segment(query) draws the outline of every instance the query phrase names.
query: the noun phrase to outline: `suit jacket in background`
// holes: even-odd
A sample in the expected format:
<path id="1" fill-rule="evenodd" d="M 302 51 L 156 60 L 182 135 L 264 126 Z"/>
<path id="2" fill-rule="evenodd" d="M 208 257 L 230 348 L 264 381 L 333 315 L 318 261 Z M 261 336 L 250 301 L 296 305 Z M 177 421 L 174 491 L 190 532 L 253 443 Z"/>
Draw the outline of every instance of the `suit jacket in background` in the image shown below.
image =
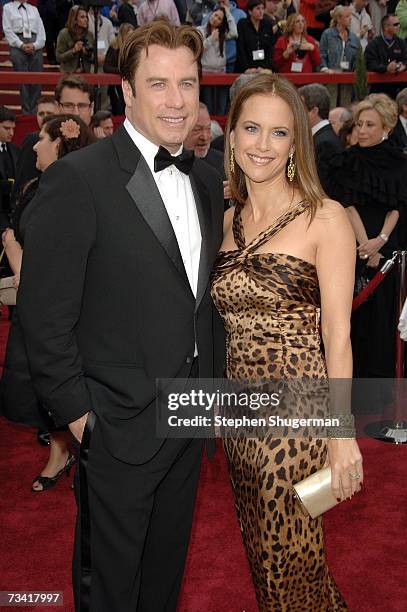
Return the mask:
<path id="1" fill-rule="evenodd" d="M 40 176 L 40 172 L 36 167 L 37 157 L 33 149 L 33 148 L 39 139 L 39 132 L 34 132 L 26 135 L 23 141 L 20 155 L 16 170 L 16 174 L 13 192 L 13 200 L 14 200 L 24 185 L 29 181 Z"/>
<path id="2" fill-rule="evenodd" d="M 330 197 L 329 188 L 329 160 L 334 154 L 339 153 L 343 150 L 343 146 L 339 138 L 334 131 L 331 125 L 326 125 L 319 130 L 313 136 L 315 151 L 317 169 L 321 184 L 326 194 Z"/>
<path id="3" fill-rule="evenodd" d="M 407 150 L 407 135 L 405 130 L 401 122 L 400 118 L 399 118 L 396 125 L 394 129 L 389 136 L 389 141 L 395 145 L 403 150 Z"/>
<path id="4" fill-rule="evenodd" d="M 222 376 L 225 352 L 223 326 L 211 300 L 209 289 L 210 271 L 222 240 L 223 212 L 223 189 L 221 176 L 204 162 L 196 158 L 190 176 L 198 213 L 202 237 L 197 296 L 192 293 L 172 226 L 149 167 L 122 125 L 114 135 L 67 156 L 51 165 L 42 176 L 39 189 L 27 212 L 24 240 L 24 260 L 17 304 L 33 381 L 38 397 L 58 426 L 72 422 L 91 409 L 97 414 L 104 442 L 112 455 L 131 464 L 144 463 L 158 451 L 164 440 L 156 438 L 156 379 L 189 378 L 196 344 L 199 356 L 199 377 Z"/>
<path id="5" fill-rule="evenodd" d="M 4 152 L 0 156 L 0 229 L 3 229 L 9 226 L 10 214 L 11 196 L 14 184 L 7 179 L 15 179 L 17 166 L 19 161 L 20 149 L 13 143 L 7 143 L 7 147 L 11 164 L 10 172 L 7 172 L 4 160 Z"/>

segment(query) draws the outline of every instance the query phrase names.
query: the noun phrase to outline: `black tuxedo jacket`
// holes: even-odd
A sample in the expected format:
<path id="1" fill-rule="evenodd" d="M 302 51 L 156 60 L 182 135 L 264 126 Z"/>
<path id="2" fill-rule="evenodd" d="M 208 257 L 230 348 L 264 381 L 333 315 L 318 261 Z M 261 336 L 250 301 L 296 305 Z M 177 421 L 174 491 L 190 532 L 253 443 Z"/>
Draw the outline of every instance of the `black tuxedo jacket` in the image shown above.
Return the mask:
<path id="1" fill-rule="evenodd" d="M 401 122 L 399 117 L 396 125 L 394 129 L 389 136 L 389 140 L 396 146 L 402 149 L 407 149 L 407 135 Z"/>
<path id="2" fill-rule="evenodd" d="M 3 152 L 0 156 L 0 229 L 10 226 L 10 206 L 12 189 L 12 185 L 7 181 L 8 177 L 4 161 L 4 155 Z M 12 168 L 12 175 L 8 178 L 15 178 L 17 165 L 19 160 L 20 150 L 14 143 L 7 143 L 7 147 L 9 152 Z"/>
<path id="3" fill-rule="evenodd" d="M 326 125 L 316 132 L 313 137 L 314 141 L 315 152 L 317 169 L 321 184 L 324 190 L 329 197 L 329 160 L 333 155 L 342 151 L 343 147 L 341 141 L 334 131 L 331 125 Z"/>
<path id="4" fill-rule="evenodd" d="M 41 401 L 58 426 L 74 421 L 90 409 L 97 413 L 105 443 L 113 456 L 130 463 L 143 463 L 153 456 L 164 442 L 155 436 L 156 418 L 156 378 L 188 378 L 192 366 L 195 342 L 198 348 L 200 377 L 220 376 L 223 369 L 224 347 L 223 327 L 211 301 L 209 290 L 210 271 L 222 240 L 223 192 L 221 177 L 207 164 L 196 158 L 190 177 L 197 207 L 202 237 L 197 299 L 191 291 L 173 229 L 153 177 L 147 164 L 122 125 L 113 136 L 65 157 L 49 167 L 42 177 L 37 195 L 27 211 L 24 240 L 24 260 L 18 298 L 18 308 L 34 385 Z"/>
<path id="5" fill-rule="evenodd" d="M 13 168 L 13 173 L 11 178 L 15 178 L 17 165 L 19 160 L 20 150 L 18 146 L 13 143 L 7 143 L 7 148 L 9 152 Z M 3 155 L 0 155 L 0 180 L 7 180 L 7 176 L 3 160 Z"/>
<path id="6" fill-rule="evenodd" d="M 13 197 L 15 198 L 23 186 L 29 181 L 38 177 L 40 173 L 36 166 L 37 157 L 33 149 L 33 148 L 39 139 L 39 132 L 34 132 L 26 135 L 22 144 L 21 151 L 16 169 L 15 182 L 13 192 Z"/>

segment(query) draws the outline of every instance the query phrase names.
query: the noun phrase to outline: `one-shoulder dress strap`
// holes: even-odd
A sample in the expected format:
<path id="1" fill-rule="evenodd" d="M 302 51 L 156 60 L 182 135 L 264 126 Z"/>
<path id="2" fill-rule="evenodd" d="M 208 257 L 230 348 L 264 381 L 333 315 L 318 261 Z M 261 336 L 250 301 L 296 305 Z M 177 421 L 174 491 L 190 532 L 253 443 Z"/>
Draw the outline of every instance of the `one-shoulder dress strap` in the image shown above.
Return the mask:
<path id="1" fill-rule="evenodd" d="M 276 220 L 272 225 L 267 228 L 256 237 L 247 245 L 245 241 L 244 230 L 240 212 L 241 208 L 236 208 L 233 221 L 233 231 L 236 244 L 240 249 L 244 249 L 251 253 L 255 252 L 258 248 L 268 241 L 298 216 L 304 212 L 307 208 L 307 202 L 303 200 L 294 208 L 289 210 L 278 218 Z"/>
<path id="2" fill-rule="evenodd" d="M 235 206 L 233 220 L 233 231 L 234 239 L 235 243 L 239 250 L 242 250 L 246 248 L 245 242 L 243 226 L 241 218 L 241 211 L 242 205 L 236 201 Z"/>

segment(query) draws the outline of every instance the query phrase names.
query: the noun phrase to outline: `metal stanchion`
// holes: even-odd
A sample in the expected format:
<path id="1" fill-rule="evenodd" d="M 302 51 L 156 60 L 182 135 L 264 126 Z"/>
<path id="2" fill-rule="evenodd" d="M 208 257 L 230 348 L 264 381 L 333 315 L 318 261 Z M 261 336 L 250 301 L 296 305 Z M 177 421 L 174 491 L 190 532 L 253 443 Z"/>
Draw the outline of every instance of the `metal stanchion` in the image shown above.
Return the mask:
<path id="1" fill-rule="evenodd" d="M 401 338 L 396 324 L 396 356 L 395 379 L 394 401 L 393 405 L 394 411 L 394 416 L 392 421 L 383 421 L 366 425 L 365 432 L 370 436 L 378 439 L 382 441 L 398 444 L 403 444 L 407 443 L 407 422 L 404 417 L 407 404 L 407 385 L 404 381 L 404 363 L 405 347 L 404 342 Z M 393 253 L 397 258 L 398 299 L 397 304 L 397 315 L 396 320 L 398 324 L 407 293 L 406 265 L 407 251 L 398 251 Z"/>

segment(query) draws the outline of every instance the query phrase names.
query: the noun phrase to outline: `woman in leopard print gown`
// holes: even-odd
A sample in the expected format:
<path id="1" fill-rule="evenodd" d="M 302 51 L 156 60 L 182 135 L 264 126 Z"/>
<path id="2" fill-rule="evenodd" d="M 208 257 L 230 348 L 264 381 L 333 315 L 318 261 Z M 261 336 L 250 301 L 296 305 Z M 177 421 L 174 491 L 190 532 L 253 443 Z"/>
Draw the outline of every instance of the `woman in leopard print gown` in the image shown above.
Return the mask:
<path id="1" fill-rule="evenodd" d="M 319 184 L 313 159 L 313 144 L 305 110 L 295 88 L 279 76 L 260 75 L 240 89 L 230 110 L 226 140 L 226 156 L 230 160 L 229 183 L 236 206 L 225 214 L 224 240 L 213 271 L 212 295 L 224 322 L 227 334 L 227 376 L 232 379 L 258 381 L 277 378 L 351 378 L 352 364 L 349 330 L 355 251 L 353 233 L 343 209 L 338 203 L 327 199 Z M 314 520 L 304 515 L 294 500 L 292 485 L 319 469 L 329 460 L 332 467 L 332 482 L 335 496 L 343 500 L 359 490 L 363 477 L 361 456 L 355 439 L 276 438 L 271 435 L 256 438 L 235 436 L 225 438 L 224 443 L 241 531 L 261 612 L 336 612 L 348 609 L 326 565 L 321 517 Z M 320 313 L 326 357 L 321 351 L 319 329 Z M 293 181 L 287 178 L 295 166 Z"/>

